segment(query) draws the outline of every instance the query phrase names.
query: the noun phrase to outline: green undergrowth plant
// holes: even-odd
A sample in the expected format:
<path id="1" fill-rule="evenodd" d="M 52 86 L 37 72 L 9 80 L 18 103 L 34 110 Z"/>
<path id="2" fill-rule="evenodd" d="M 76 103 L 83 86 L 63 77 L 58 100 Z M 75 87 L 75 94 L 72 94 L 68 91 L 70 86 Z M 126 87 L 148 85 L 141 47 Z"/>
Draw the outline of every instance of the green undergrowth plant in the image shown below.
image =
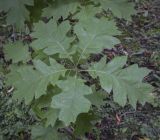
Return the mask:
<path id="1" fill-rule="evenodd" d="M 32 133 L 32 139 L 43 140 L 48 140 L 67 139 L 67 137 L 59 133 L 58 132 L 63 128 L 70 128 L 72 132 L 71 137 L 80 136 L 91 129 L 94 121 L 98 119 L 92 107 L 98 107 L 104 104 L 103 100 L 108 96 L 112 96 L 114 101 L 115 102 L 122 106 L 130 104 L 136 109 L 137 102 L 144 105 L 147 102 L 152 103 L 153 99 L 152 90 L 153 92 L 153 87 L 146 83 L 142 82 L 144 77 L 150 73 L 150 70 L 143 68 L 139 68 L 137 64 L 129 66 L 127 64 L 127 56 L 118 56 L 110 60 L 104 55 L 102 57 L 99 61 L 89 63 L 90 56 L 94 54 L 102 54 L 103 48 L 112 49 L 116 45 L 121 43 L 118 37 L 121 33 L 118 29 L 115 21 L 113 17 L 119 18 L 123 18 L 126 20 L 131 20 L 131 15 L 135 14 L 134 3 L 126 0 L 95 0 L 91 1 L 65 0 L 60 0 L 50 1 L 44 0 L 45 5 L 36 7 L 33 0 L 24 0 L 20 1 L 16 0 L 7 0 L 3 1 L 0 1 L 0 7 L 6 14 L 6 23 L 11 24 L 18 30 L 24 31 L 27 25 L 26 23 L 32 24 L 30 14 L 34 19 L 33 14 L 37 20 L 34 8 L 37 8 L 37 13 L 42 17 L 38 22 L 33 24 L 33 30 L 30 35 L 33 41 L 30 45 L 20 40 L 7 43 L 3 46 L 3 50 L 6 61 L 11 61 L 11 64 L 7 67 L 8 72 L 6 75 L 6 85 L 14 87 L 13 99 L 19 101 L 19 102 L 24 101 L 26 105 L 30 105 L 35 114 L 41 123 L 37 126 L 33 126 Z M 111 19 L 107 14 L 108 10 L 112 17 Z M 95 81 L 91 84 L 86 84 L 91 80 Z M 44 22 L 44 16 L 46 20 Z"/>

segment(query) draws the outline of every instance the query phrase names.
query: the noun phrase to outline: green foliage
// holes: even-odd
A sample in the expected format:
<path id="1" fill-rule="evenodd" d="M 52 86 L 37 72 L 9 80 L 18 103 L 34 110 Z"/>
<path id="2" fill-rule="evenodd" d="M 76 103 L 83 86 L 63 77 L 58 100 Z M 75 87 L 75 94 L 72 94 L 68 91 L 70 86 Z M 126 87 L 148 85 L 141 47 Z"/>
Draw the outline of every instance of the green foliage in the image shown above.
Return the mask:
<path id="1" fill-rule="evenodd" d="M 134 15 L 136 12 L 134 8 L 135 4 L 134 6 L 134 3 L 130 2 L 127 1 L 129 0 L 99 0 L 103 9 L 108 10 L 108 9 L 111 10 L 114 15 L 115 16 L 119 18 L 123 18 L 127 20 L 131 20 L 131 15 Z"/>
<path id="2" fill-rule="evenodd" d="M 74 130 L 75 135 L 83 135 L 87 132 L 89 132 L 93 127 L 94 122 L 93 124 L 93 122 L 97 119 L 95 115 L 96 114 L 90 113 L 85 114 L 87 113 L 85 113 L 83 113 L 77 117 L 75 131 Z"/>
<path id="3" fill-rule="evenodd" d="M 61 120 L 67 125 L 68 125 L 72 122 L 75 122 L 77 117 L 80 113 L 87 112 L 89 111 L 91 104 L 84 96 L 85 95 L 91 94 L 92 91 L 91 90 L 88 86 L 84 85 L 84 81 L 80 80 L 82 79 L 77 79 L 76 77 L 74 78 L 68 78 L 67 80 L 59 81 L 59 83 L 57 85 L 61 88 L 63 92 L 60 94 L 53 96 L 52 101 L 51 107 L 55 108 L 59 108 L 60 109 L 59 118 Z"/>
<path id="4" fill-rule="evenodd" d="M 123 106 L 127 103 L 127 96 L 129 100 L 129 102 L 135 109 L 136 107 L 136 105 L 137 101 L 138 101 L 143 104 L 144 104 L 145 101 L 150 101 L 152 97 L 148 94 L 152 92 L 152 86 L 148 85 L 149 84 L 142 83 L 142 81 L 145 75 L 147 75 L 150 71 L 144 68 L 138 68 L 138 66 L 137 65 L 133 65 L 126 68 L 122 69 L 125 64 L 126 64 L 127 58 L 128 57 L 123 56 L 121 57 L 117 57 L 115 58 L 110 62 L 106 65 L 106 61 L 104 58 L 100 61 L 92 66 L 89 70 L 89 73 L 94 77 L 98 76 L 99 77 L 102 88 L 106 90 L 109 94 L 113 89 L 113 95 L 114 101 L 118 103 Z"/>
<path id="5" fill-rule="evenodd" d="M 43 13 L 42 16 L 47 17 L 53 17 L 53 20 L 57 21 L 58 19 L 62 17 L 64 19 L 68 17 L 70 13 L 71 14 L 74 14 L 72 13 L 76 12 L 77 8 L 79 4 L 80 3 L 76 0 L 56 0 L 53 4 L 48 7 L 47 7 L 43 9 Z"/>
<path id="6" fill-rule="evenodd" d="M 22 1 L 18 0 L 1 0 L 0 3 L 0 9 L 6 12 L 7 12 L 7 18 L 6 20 L 8 24 L 12 24 L 17 26 L 16 27 L 20 29 L 23 28 L 24 28 L 24 22 L 27 20 L 29 20 L 29 12 L 26 8 L 26 5 L 28 5 L 32 6 L 34 3 L 34 1 L 32 0 L 20 0 Z"/>
<path id="7" fill-rule="evenodd" d="M 114 45 L 118 44 L 121 42 L 116 38 L 112 36 L 119 35 L 120 33 L 117 29 L 114 21 L 108 21 L 105 19 L 100 19 L 100 20 L 93 17 L 89 18 L 88 16 L 88 19 L 84 21 L 85 20 L 80 21 L 75 27 L 75 32 L 77 35 L 80 41 L 79 42 L 78 47 L 82 53 L 81 52 L 81 57 L 84 57 L 89 55 L 90 54 L 100 53 L 104 48 L 106 48 L 110 49 L 114 47 Z"/>
<path id="8" fill-rule="evenodd" d="M 8 60 L 12 60 L 13 63 L 17 63 L 21 61 L 26 62 L 29 60 L 30 60 L 31 56 L 30 58 L 30 54 L 28 50 L 29 50 L 28 46 L 22 44 L 24 43 L 20 42 L 16 42 L 14 43 L 10 43 L 5 45 L 4 48 L 4 54 L 6 59 Z"/>
<path id="9" fill-rule="evenodd" d="M 35 24 L 35 32 L 32 33 L 32 36 L 38 39 L 32 43 L 32 45 L 35 50 L 44 49 L 43 52 L 48 55 L 59 54 L 60 54 L 60 57 L 64 57 L 68 56 L 69 58 L 69 54 L 67 54 L 71 52 L 67 51 L 70 49 L 70 44 L 73 39 L 66 37 L 67 30 L 68 32 L 70 28 L 70 27 L 68 22 L 64 22 L 58 26 L 57 26 L 56 22 L 50 21 L 47 25 L 41 21 L 39 23 Z"/>
<path id="10" fill-rule="evenodd" d="M 56 122 L 60 122 L 64 127 L 73 126 L 75 134 L 79 135 L 87 131 L 91 130 L 92 122 L 96 117 L 94 113 L 90 114 L 93 106 L 100 107 L 103 103 L 104 98 L 113 92 L 114 101 L 123 106 L 129 103 L 135 108 L 137 103 L 153 102 L 151 93 L 153 89 L 151 85 L 142 82 L 143 79 L 150 71 L 144 68 L 138 68 L 137 64 L 127 67 L 127 57 L 125 56 L 116 57 L 106 64 L 106 58 L 104 57 L 98 62 L 91 64 L 87 63 L 91 54 L 101 53 L 105 48 L 110 49 L 115 48 L 113 47 L 121 42 L 117 37 L 120 33 L 114 20 L 110 20 L 103 16 L 99 19 L 94 15 L 99 11 L 95 11 L 97 8 L 102 13 L 101 8 L 91 2 L 89 6 L 77 1 L 68 1 L 56 0 L 53 4 L 49 4 L 43 11 L 42 16 L 49 17 L 53 16 L 53 20 L 49 18 L 47 22 L 40 21 L 32 25 L 34 26 L 32 34 L 31 35 L 34 39 L 31 45 L 32 50 L 31 57 L 27 47 L 22 45 L 20 42 L 15 42 L 12 46 L 10 43 L 4 46 L 5 58 L 8 59 L 12 59 L 12 63 L 10 67 L 10 72 L 6 75 L 7 85 L 12 85 L 14 88 L 13 99 L 20 101 L 24 100 L 27 105 L 31 105 L 32 109 L 41 121 L 41 125 L 33 127 L 32 132 L 32 138 L 36 140 L 47 139 L 47 140 L 62 139 L 57 132 Z M 102 7 L 106 9 L 110 8 L 114 15 L 120 18 L 130 19 L 130 15 L 134 13 L 133 4 L 123 0 L 117 1 L 116 0 L 112 1 L 100 1 Z M 7 18 L 11 18 L 9 14 L 12 10 L 13 14 L 18 13 L 17 17 L 19 18 L 20 23 L 13 20 L 7 23 L 15 23 L 20 27 L 28 17 L 28 12 L 24 5 L 33 5 L 33 1 L 16 1 L 13 5 L 9 4 L 9 0 L 5 2 L 0 2 L 5 8 L 4 10 L 9 9 Z M 99 91 L 93 90 L 86 83 L 92 79 L 95 79 L 94 86 L 101 88 Z M 87 73 L 88 77 L 82 74 L 83 72 Z M 19 8 L 16 9 L 14 5 L 19 5 Z M 30 60 L 31 64 L 25 63 Z M 83 122 L 87 125 L 82 126 Z M 19 64 L 20 61 L 24 62 Z M 104 90 L 106 95 L 103 94 Z M 75 18 L 78 18 L 78 22 Z M 59 20 L 62 16 L 63 18 Z"/>
<path id="11" fill-rule="evenodd" d="M 93 94 L 88 95 L 86 96 L 90 101 L 92 104 L 93 105 L 99 108 L 104 105 L 105 105 L 105 101 L 104 100 L 106 97 L 107 96 L 105 92 L 101 90 L 97 91 L 93 91 Z"/>
<path id="12" fill-rule="evenodd" d="M 65 136 L 58 134 L 57 130 L 54 128 L 50 127 L 44 128 L 44 127 L 40 125 L 35 125 L 37 126 L 33 126 L 32 129 L 32 139 L 35 140 L 67 140 L 67 138 L 65 138 Z"/>
<path id="13" fill-rule="evenodd" d="M 12 96 L 16 99 L 22 100 L 24 99 L 26 104 L 29 104 L 33 99 L 35 96 L 35 100 L 36 99 L 45 94 L 46 94 L 47 87 L 49 83 L 51 83 L 56 84 L 53 82 L 56 82 L 61 74 L 63 74 L 66 70 L 54 60 L 52 59 L 50 59 L 50 66 L 48 66 L 40 60 L 35 60 L 34 63 L 38 71 L 34 70 L 33 67 L 29 66 L 25 66 L 17 67 L 12 68 L 10 73 L 7 75 L 8 79 L 8 81 L 12 83 L 17 89 L 14 95 Z M 26 94 L 23 94 L 25 90 Z"/>

